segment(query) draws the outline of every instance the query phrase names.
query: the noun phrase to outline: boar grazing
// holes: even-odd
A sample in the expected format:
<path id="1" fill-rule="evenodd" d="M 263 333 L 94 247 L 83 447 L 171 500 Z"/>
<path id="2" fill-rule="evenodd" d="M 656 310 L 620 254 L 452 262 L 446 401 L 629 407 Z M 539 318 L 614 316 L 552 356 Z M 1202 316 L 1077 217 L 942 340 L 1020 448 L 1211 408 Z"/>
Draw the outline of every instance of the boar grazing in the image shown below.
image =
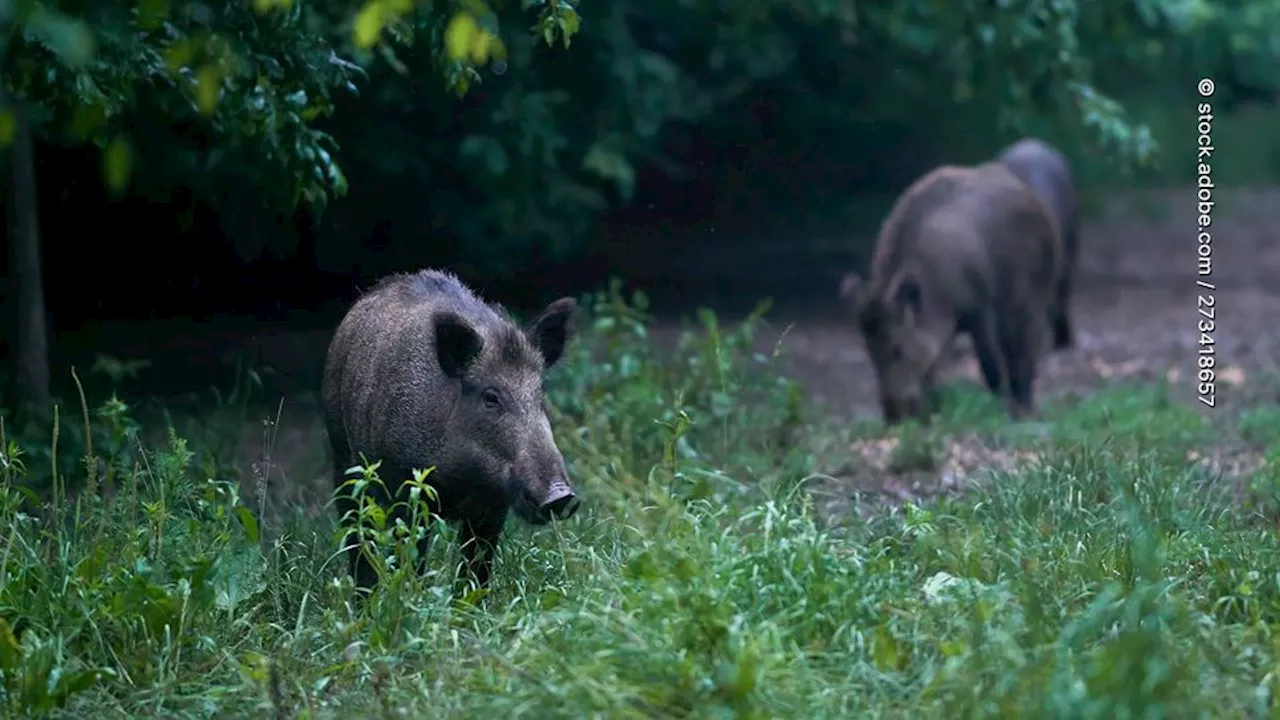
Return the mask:
<path id="1" fill-rule="evenodd" d="M 510 509 L 535 526 L 574 515 L 579 504 L 546 414 L 542 377 L 560 358 L 571 337 L 571 321 L 576 305 L 571 298 L 556 299 L 528 328 L 518 328 L 501 308 L 485 303 L 450 273 L 425 270 L 385 278 L 356 302 L 339 325 L 328 349 L 322 385 L 323 409 L 333 456 L 335 483 L 342 486 L 345 469 L 360 463 L 361 452 L 372 462 L 381 460 L 379 475 L 393 494 L 415 469 L 436 468 L 426 479 L 438 494 L 439 505 L 431 508 L 447 521 L 457 524 L 465 563 L 481 587 L 488 584 L 493 553 Z M 346 551 L 358 588 L 372 589 L 377 575 L 357 547 Z M 344 490 L 335 499 L 341 517 L 356 508 L 355 500 Z M 425 556 L 429 541 L 419 542 L 420 556 Z M 349 531 L 344 546 L 351 547 L 356 537 Z"/>
<path id="2" fill-rule="evenodd" d="M 1037 363 L 1048 342 L 1048 309 L 1053 300 L 1059 264 L 1059 242 L 1051 217 L 1030 189 L 1001 165 L 990 163 L 971 168 L 944 165 L 913 183 L 901 196 L 880 228 L 867 280 L 851 272 L 841 281 L 840 294 L 859 326 L 875 370 L 882 409 L 889 424 L 911 417 L 926 419 L 935 371 L 956 333 L 970 334 L 986 385 L 1003 399 L 1015 419 L 1034 412 L 1033 387 Z"/>
<path id="3" fill-rule="evenodd" d="M 1074 177 L 1067 161 L 1057 150 L 1040 140 L 1028 138 L 1015 143 L 1000 154 L 997 160 L 1031 188 L 1052 214 L 1062 247 L 1062 266 L 1054 305 L 1050 314 L 1053 337 L 1053 347 L 1056 351 L 1074 346 L 1074 332 L 1070 317 L 1070 299 L 1078 246 L 1078 206 Z"/>

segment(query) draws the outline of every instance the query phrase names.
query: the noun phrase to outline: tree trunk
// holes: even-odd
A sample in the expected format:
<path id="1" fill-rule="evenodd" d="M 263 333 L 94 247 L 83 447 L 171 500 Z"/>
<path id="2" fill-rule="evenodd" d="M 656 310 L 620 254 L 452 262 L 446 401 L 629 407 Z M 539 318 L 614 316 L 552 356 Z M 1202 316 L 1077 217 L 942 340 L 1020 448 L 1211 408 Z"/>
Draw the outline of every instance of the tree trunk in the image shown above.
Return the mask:
<path id="1" fill-rule="evenodd" d="M 26 110 L 20 102 L 10 102 L 7 109 L 15 115 L 16 131 L 13 144 L 9 149 L 10 176 L 8 204 L 9 232 L 9 278 L 16 332 L 11 349 L 13 376 L 12 399 L 17 406 L 30 405 L 46 409 L 51 403 L 50 376 L 38 216 L 38 203 L 34 162 L 34 142 Z"/>

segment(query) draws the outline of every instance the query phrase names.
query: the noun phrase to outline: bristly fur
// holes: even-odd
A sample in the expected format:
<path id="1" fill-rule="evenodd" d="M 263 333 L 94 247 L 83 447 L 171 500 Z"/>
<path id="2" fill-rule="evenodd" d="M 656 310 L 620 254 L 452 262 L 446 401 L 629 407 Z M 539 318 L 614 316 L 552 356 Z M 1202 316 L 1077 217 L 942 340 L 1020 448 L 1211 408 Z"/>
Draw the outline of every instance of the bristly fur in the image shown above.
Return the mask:
<path id="1" fill-rule="evenodd" d="M 929 215 L 930 209 L 944 205 L 949 197 L 954 194 L 967 177 L 965 167 L 945 165 L 937 168 L 908 187 L 882 223 L 879 233 L 879 239 L 911 237 Z M 910 244 L 902 242 L 878 241 L 873 252 L 868 275 L 871 282 L 889 280 L 893 270 L 902 264 L 903 253 L 911 252 Z"/>
<path id="2" fill-rule="evenodd" d="M 1043 203 L 1056 224 L 1062 248 L 1062 265 L 1055 305 L 1051 312 L 1054 349 L 1061 350 L 1072 347 L 1075 343 L 1074 324 L 1071 319 L 1070 304 L 1078 253 L 1079 211 L 1074 175 L 1065 157 L 1049 144 L 1034 138 L 1025 138 L 1005 149 L 996 160 L 1025 183 Z"/>
<path id="3" fill-rule="evenodd" d="M 541 364 L 541 357 L 512 314 L 502 305 L 486 301 L 464 283 L 453 273 L 446 270 L 425 269 L 412 272 L 396 273 L 383 277 L 370 288 L 365 295 L 387 291 L 393 292 L 398 288 L 409 295 L 419 298 L 445 299 L 444 308 L 468 315 L 479 305 L 491 312 L 495 321 L 491 340 L 495 342 L 497 355 L 505 362 L 516 364 Z"/>
<path id="4" fill-rule="evenodd" d="M 956 332 L 971 334 L 990 390 L 1007 398 L 1018 412 L 1030 409 L 1035 367 L 1053 305 L 1061 259 L 1060 240 L 1052 217 L 1042 201 L 1009 170 L 993 162 L 974 167 L 942 166 L 923 176 L 905 190 L 881 226 L 866 282 L 851 273 L 841 282 L 841 292 L 860 327 L 874 366 L 886 418 L 922 412 L 921 398 L 928 390 L 939 357 Z"/>
<path id="5" fill-rule="evenodd" d="M 480 585 L 487 583 L 492 552 L 510 510 L 528 522 L 538 524 L 573 514 L 577 501 L 546 412 L 543 373 L 560 358 L 571 336 L 572 299 L 562 298 L 550 304 L 531 328 L 518 327 L 502 306 L 485 302 L 451 273 L 434 269 L 385 276 L 352 305 L 336 330 L 327 352 L 321 393 L 333 464 L 338 516 L 353 514 L 357 506 L 345 481 L 345 469 L 368 459 L 382 463 L 378 472 L 387 487 L 369 489 L 385 508 L 414 470 L 434 468 L 427 480 L 438 496 L 433 511 L 458 526 L 463 555 Z M 370 589 L 378 579 L 358 551 L 347 551 L 358 586 Z M 420 558 L 425 557 L 425 540 L 418 542 Z M 403 516 L 403 503 L 391 511 Z"/>

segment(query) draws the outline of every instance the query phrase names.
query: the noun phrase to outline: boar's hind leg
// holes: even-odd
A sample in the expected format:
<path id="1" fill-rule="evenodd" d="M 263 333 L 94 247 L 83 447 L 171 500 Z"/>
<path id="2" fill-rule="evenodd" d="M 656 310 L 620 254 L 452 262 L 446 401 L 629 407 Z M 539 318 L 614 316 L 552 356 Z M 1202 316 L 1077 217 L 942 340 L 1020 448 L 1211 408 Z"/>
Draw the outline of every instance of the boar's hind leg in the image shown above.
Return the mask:
<path id="1" fill-rule="evenodd" d="M 1006 366 L 1009 371 L 1010 411 L 1016 420 L 1034 414 L 1034 384 L 1038 361 L 1038 351 L 1043 337 L 1047 330 L 1045 318 L 1027 318 L 1024 313 L 1019 322 L 1010 322 L 1002 336 L 1002 347 L 1005 357 Z"/>
<path id="2" fill-rule="evenodd" d="M 430 550 L 431 542 L 433 537 L 429 529 L 425 531 L 422 538 L 417 541 L 417 559 L 415 565 L 415 569 L 419 575 L 425 574 L 427 570 L 427 557 Z"/>
<path id="3" fill-rule="evenodd" d="M 1000 398 L 1007 394 L 1006 386 L 1007 378 L 1004 356 L 999 344 L 995 320 L 992 313 L 986 312 L 974 317 L 967 325 L 983 378 L 989 390 Z"/>
<path id="4" fill-rule="evenodd" d="M 369 592 L 378 584 L 378 577 L 374 567 L 365 556 L 357 542 L 357 537 L 354 532 L 350 532 L 344 537 L 343 546 L 349 548 L 347 551 L 350 571 L 354 579 L 358 590 Z"/>
<path id="5" fill-rule="evenodd" d="M 340 524 L 348 525 L 356 519 L 357 504 L 347 488 L 341 487 L 347 479 L 345 472 L 350 460 L 350 451 L 340 428 L 328 428 L 334 470 L 335 506 Z M 377 576 L 375 570 L 363 556 L 357 543 L 358 537 L 353 529 L 344 534 L 341 544 L 347 556 L 349 569 L 358 590 L 370 591 L 377 583 Z"/>
<path id="6" fill-rule="evenodd" d="M 380 582 L 376 568 L 367 555 L 382 552 L 369 536 L 373 529 L 365 527 L 365 542 L 360 542 L 356 527 L 360 522 L 358 504 L 349 487 L 338 490 L 335 502 L 340 521 L 348 530 L 343 539 L 343 547 L 347 549 L 350 570 L 358 590 L 369 592 Z M 365 487 L 364 496 L 375 501 L 383 509 L 391 508 L 392 499 L 380 485 L 373 484 Z M 400 477 L 395 470 L 384 463 L 377 472 L 384 482 L 394 486 L 391 480 Z M 340 465 L 335 465 L 336 484 L 339 484 L 351 478 L 344 475 L 345 468 Z"/>
<path id="7" fill-rule="evenodd" d="M 438 514 L 440 509 L 435 503 L 425 500 L 425 495 L 422 502 L 411 505 L 411 492 L 408 483 L 414 474 L 400 465 L 389 465 L 385 460 L 379 470 L 379 476 L 390 490 L 395 493 L 394 497 L 379 487 L 375 493 L 373 487 L 368 490 L 383 509 L 390 509 L 388 520 L 393 524 L 400 520 L 412 532 L 423 531 L 423 535 L 415 542 L 417 557 L 413 562 L 415 571 L 420 575 L 425 574 L 427 568 L 426 563 L 432 540 L 431 527 L 432 514 Z M 419 516 L 414 518 L 415 510 Z"/>
<path id="8" fill-rule="evenodd" d="M 460 526 L 458 535 L 465 567 L 464 571 L 475 579 L 478 588 L 487 588 L 490 578 L 493 558 L 506 518 L 506 510 L 500 512 L 492 512 L 475 519 L 464 519 Z"/>
<path id="9" fill-rule="evenodd" d="M 370 592 L 379 581 L 375 569 L 364 555 L 358 541 L 358 534 L 352 528 L 343 536 L 342 545 L 347 555 L 349 570 L 354 580 L 357 590 Z M 354 499 L 344 492 L 338 495 L 335 502 L 340 520 L 344 525 L 355 521 L 345 519 L 353 516 L 356 505 Z"/>
<path id="10" fill-rule="evenodd" d="M 378 577 L 375 569 L 363 552 L 356 532 L 353 527 L 343 536 L 342 545 L 346 550 L 350 572 L 358 590 L 369 592 L 378 584 Z M 359 521 L 356 515 L 357 507 L 355 499 L 344 489 L 336 496 L 335 503 L 341 523 L 349 527 Z M 371 546 L 364 550 L 375 551 Z M 341 478 L 342 470 L 336 471 Z"/>
<path id="11" fill-rule="evenodd" d="M 1053 349 L 1058 350 L 1070 349 L 1074 344 L 1074 334 L 1070 317 L 1071 276 L 1069 272 L 1064 272 L 1058 287 L 1055 312 L 1052 319 Z"/>

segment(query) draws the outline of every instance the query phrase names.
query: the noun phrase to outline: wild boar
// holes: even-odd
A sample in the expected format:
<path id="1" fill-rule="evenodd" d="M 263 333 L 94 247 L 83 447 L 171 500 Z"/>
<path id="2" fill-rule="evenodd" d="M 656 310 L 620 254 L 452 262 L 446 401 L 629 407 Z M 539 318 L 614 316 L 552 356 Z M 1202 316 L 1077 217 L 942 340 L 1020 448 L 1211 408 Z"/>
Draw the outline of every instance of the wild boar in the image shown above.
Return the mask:
<path id="1" fill-rule="evenodd" d="M 1055 304 L 1050 316 L 1054 350 L 1068 349 L 1074 345 L 1074 330 L 1070 315 L 1070 300 L 1078 250 L 1078 202 L 1074 177 L 1066 158 L 1049 144 L 1034 138 L 1025 138 L 1005 149 L 996 160 L 1009 169 L 1032 189 L 1052 214 L 1061 241 L 1062 253 L 1062 264 Z"/>
<path id="2" fill-rule="evenodd" d="M 893 424 L 909 417 L 927 419 L 937 365 L 957 333 L 970 334 L 985 382 L 992 392 L 1003 398 L 1010 414 L 1016 419 L 1035 413 L 1033 390 L 1038 360 L 1048 343 L 1048 312 L 1059 272 L 1060 252 L 1055 226 L 1043 203 L 1011 172 L 995 162 L 972 167 L 941 166 L 909 186 L 881 225 L 866 282 L 855 272 L 843 277 L 839 293 L 859 327 L 875 370 L 881 405 L 887 422 Z"/>
<path id="3" fill-rule="evenodd" d="M 580 505 L 546 413 L 542 376 L 560 359 L 572 336 L 571 321 L 577 304 L 569 297 L 552 302 L 527 328 L 519 328 L 502 308 L 481 300 L 454 275 L 434 269 L 386 277 L 354 303 L 338 327 L 328 349 L 322 383 L 323 410 L 334 463 L 335 484 L 341 489 L 345 469 L 359 463 L 361 452 L 372 462 L 380 460 L 379 475 L 394 494 L 415 469 L 436 468 L 426 479 L 438 494 L 438 515 L 457 526 L 465 563 L 481 588 L 488 585 L 493 554 L 510 509 L 527 522 L 538 525 L 571 517 Z M 359 588 L 370 591 L 377 582 L 376 573 L 356 547 L 348 550 L 351 571 Z M 339 490 L 335 503 L 342 518 L 357 507 L 354 498 Z M 419 543 L 420 556 L 426 556 L 429 539 Z M 349 531 L 343 546 L 351 547 L 356 537 Z"/>

